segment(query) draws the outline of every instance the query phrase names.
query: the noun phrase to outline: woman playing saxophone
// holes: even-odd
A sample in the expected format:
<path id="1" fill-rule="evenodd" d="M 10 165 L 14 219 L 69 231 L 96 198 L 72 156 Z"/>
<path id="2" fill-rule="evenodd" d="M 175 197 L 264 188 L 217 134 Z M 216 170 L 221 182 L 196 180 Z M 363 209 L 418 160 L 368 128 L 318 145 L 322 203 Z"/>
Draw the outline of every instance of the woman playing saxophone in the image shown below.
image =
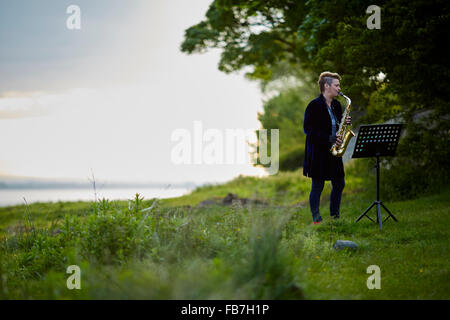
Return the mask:
<path id="1" fill-rule="evenodd" d="M 340 94 L 340 76 L 336 73 L 324 72 L 319 75 L 318 83 L 320 91 L 320 95 L 309 103 L 305 111 L 303 128 L 306 135 L 305 152 L 305 156 L 303 168 L 303 174 L 308 177 L 312 177 L 312 183 L 309 201 L 311 211 L 314 225 L 323 221 L 319 211 L 320 198 L 324 185 L 325 181 L 331 181 L 332 187 L 330 198 L 330 216 L 335 219 L 340 218 L 339 206 L 340 208 L 341 197 L 345 184 L 343 163 L 341 157 L 333 156 L 330 150 L 332 146 L 339 147 L 343 141 L 341 135 L 337 134 L 343 113 L 341 105 L 339 101 L 335 99 Z M 344 123 L 351 125 L 351 117 L 347 116 Z"/>

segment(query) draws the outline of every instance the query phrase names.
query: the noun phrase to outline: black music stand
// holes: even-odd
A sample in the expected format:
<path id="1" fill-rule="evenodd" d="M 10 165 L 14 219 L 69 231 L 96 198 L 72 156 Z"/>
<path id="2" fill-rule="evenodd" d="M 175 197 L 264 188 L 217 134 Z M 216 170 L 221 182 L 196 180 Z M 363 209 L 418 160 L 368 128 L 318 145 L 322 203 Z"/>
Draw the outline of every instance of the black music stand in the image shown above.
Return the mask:
<path id="1" fill-rule="evenodd" d="M 387 212 L 389 214 L 383 222 L 384 222 L 391 216 L 397 223 L 398 221 L 395 217 L 380 200 L 380 190 L 379 186 L 380 170 L 379 156 L 395 156 L 395 152 L 397 147 L 401 132 L 402 124 L 382 124 L 380 125 L 364 125 L 360 127 L 354 149 L 352 158 L 376 157 L 376 187 L 377 195 L 376 199 L 358 218 L 355 223 L 365 216 L 373 222 L 376 223 L 373 219 L 366 215 L 376 204 L 377 212 L 377 223 L 382 230 L 381 211 L 382 206 Z"/>

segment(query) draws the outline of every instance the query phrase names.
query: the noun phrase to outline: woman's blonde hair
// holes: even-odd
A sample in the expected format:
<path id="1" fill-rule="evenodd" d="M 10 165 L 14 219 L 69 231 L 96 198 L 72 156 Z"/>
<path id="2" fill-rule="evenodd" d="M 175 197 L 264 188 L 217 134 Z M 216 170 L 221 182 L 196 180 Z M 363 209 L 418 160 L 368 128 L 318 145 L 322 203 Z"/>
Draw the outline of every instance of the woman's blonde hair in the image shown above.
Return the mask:
<path id="1" fill-rule="evenodd" d="M 322 72 L 319 77 L 318 83 L 320 90 L 320 91 L 322 94 L 325 88 L 324 87 L 325 83 L 331 85 L 334 79 L 342 80 L 339 74 L 338 73 L 334 73 L 327 71 L 324 72 Z"/>

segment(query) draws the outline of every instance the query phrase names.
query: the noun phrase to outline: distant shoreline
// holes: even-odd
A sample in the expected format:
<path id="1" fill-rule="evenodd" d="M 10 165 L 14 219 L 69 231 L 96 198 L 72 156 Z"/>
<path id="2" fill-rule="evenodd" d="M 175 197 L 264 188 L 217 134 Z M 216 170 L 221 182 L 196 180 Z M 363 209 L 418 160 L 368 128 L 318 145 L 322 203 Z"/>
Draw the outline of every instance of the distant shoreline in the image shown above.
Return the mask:
<path id="1" fill-rule="evenodd" d="M 14 190 L 15 189 L 93 189 L 93 184 L 92 182 L 72 180 L 36 178 L 22 177 L 8 177 L 0 176 L 0 190 L 10 189 Z M 102 181 L 95 181 L 96 188 L 143 188 L 194 188 L 202 184 L 187 181 L 187 182 L 178 183 L 162 182 L 138 182 Z"/>
<path id="2" fill-rule="evenodd" d="M 162 187 L 129 186 L 125 187 L 96 187 L 96 192 L 92 187 L 66 188 L 0 188 L 0 207 L 16 206 L 25 204 L 25 199 L 27 204 L 38 202 L 42 203 L 69 202 L 85 201 L 90 202 L 94 201 L 96 193 L 98 199 L 105 198 L 112 201 L 119 200 L 125 200 L 133 199 L 138 192 L 145 199 L 160 198 L 158 199 L 178 197 L 186 194 L 196 188 Z"/>
<path id="3" fill-rule="evenodd" d="M 45 184 L 39 183 L 35 184 L 25 183 L 21 183 L 7 184 L 0 182 L 0 190 L 11 190 L 34 189 L 88 189 L 93 190 L 93 185 L 85 184 L 63 184 L 65 183 L 57 184 Z M 96 183 L 96 188 L 107 189 L 121 189 L 144 188 L 194 188 L 199 185 L 189 183 L 185 184 L 120 184 L 106 184 Z"/>

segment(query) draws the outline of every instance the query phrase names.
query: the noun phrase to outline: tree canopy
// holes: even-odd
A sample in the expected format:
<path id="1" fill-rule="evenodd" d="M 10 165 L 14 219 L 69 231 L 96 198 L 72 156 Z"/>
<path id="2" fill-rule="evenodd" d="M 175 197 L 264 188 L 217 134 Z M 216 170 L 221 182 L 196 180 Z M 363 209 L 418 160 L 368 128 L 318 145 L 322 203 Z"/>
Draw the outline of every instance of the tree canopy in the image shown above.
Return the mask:
<path id="1" fill-rule="evenodd" d="M 321 1 L 273 0 L 214 0 L 206 14 L 206 19 L 186 30 L 185 39 L 181 46 L 181 50 L 187 53 L 202 52 L 211 48 L 223 49 L 218 69 L 225 72 L 232 72 L 248 67 L 252 69 L 246 76 L 256 79 L 269 80 L 273 77 L 273 68 L 283 61 L 317 72 L 332 70 L 341 74 L 349 92 L 362 105 L 368 105 L 371 93 L 385 84 L 389 84 L 389 91 L 397 94 L 403 104 L 407 103 L 414 104 L 416 109 L 434 105 L 436 100 L 445 101 L 449 94 L 445 79 L 450 75 L 446 55 L 440 44 L 449 20 L 449 1 L 408 0 L 378 1 L 381 11 L 381 29 L 368 29 L 365 22 L 369 16 L 365 11 L 374 1 L 348 0 L 344 1 L 332 0 Z M 384 76 L 380 78 L 380 71 Z"/>
<path id="2" fill-rule="evenodd" d="M 379 122 L 396 117 L 407 123 L 409 132 L 415 131 L 413 144 L 427 156 L 423 166 L 442 166 L 442 159 L 449 156 L 448 148 L 439 150 L 429 145 L 430 133 L 440 147 L 448 145 L 450 128 L 449 104 L 450 92 L 448 83 L 449 69 L 447 54 L 443 48 L 450 17 L 450 2 L 445 0 L 404 0 L 376 1 L 381 10 L 381 29 L 368 29 L 366 22 L 370 15 L 366 10 L 374 1 L 354 0 L 310 0 L 306 1 L 290 0 L 213 0 L 204 20 L 186 30 L 181 50 L 188 54 L 202 52 L 212 48 L 218 48 L 222 51 L 218 69 L 227 73 L 245 69 L 247 77 L 266 84 L 299 69 L 316 76 L 326 70 L 339 73 L 342 77 L 341 86 L 345 94 L 352 98 L 354 109 L 361 122 Z M 412 156 L 407 147 L 402 151 L 405 156 Z M 280 66 L 284 66 L 285 74 L 280 74 Z"/>

